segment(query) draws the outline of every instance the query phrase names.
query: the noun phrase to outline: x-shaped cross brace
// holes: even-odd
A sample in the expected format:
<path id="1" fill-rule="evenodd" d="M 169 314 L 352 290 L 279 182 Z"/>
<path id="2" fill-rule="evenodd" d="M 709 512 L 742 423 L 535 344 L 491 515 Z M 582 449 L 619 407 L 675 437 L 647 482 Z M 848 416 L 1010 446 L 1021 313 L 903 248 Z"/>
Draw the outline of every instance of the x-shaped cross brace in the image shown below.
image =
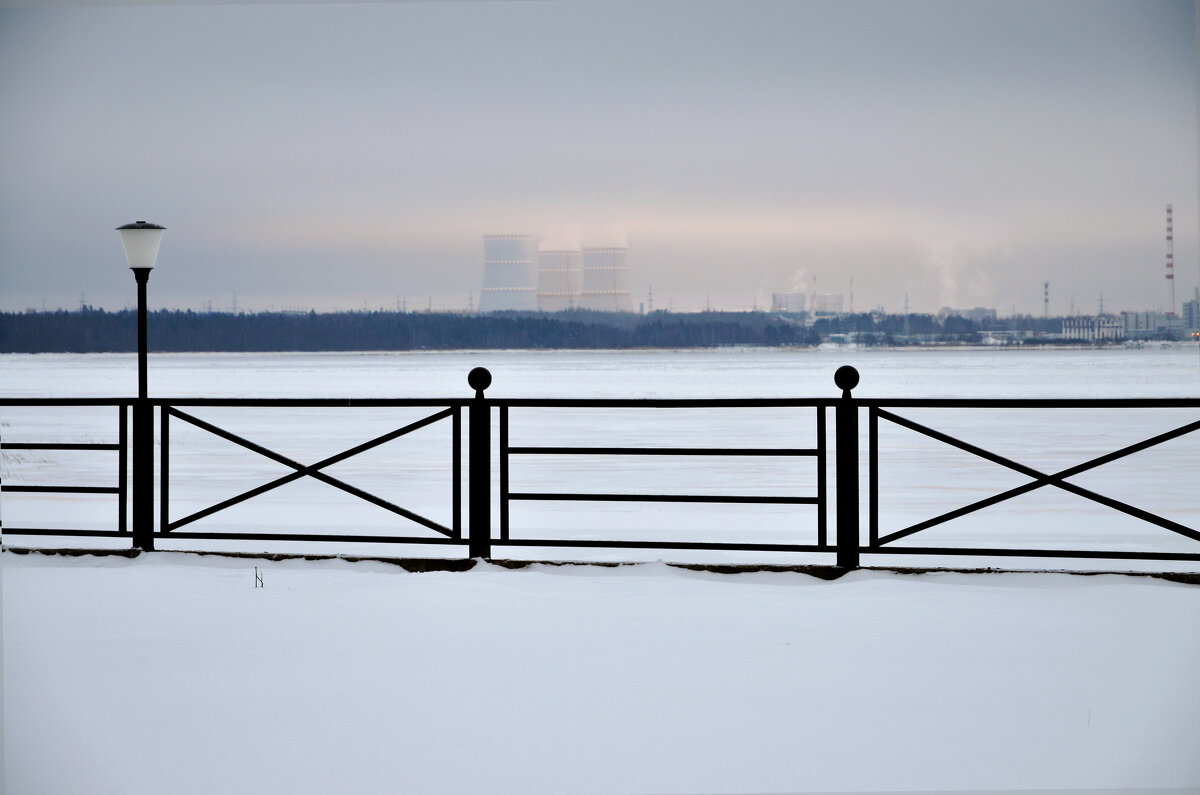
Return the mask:
<path id="1" fill-rule="evenodd" d="M 894 423 L 1028 476 L 1035 480 L 879 538 L 877 544 L 883 545 L 931 527 L 1049 485 L 1056 487 L 1200 542 L 1200 533 L 1186 526 L 1120 501 L 1115 500 L 1066 481 L 1065 479 L 1187 434 L 1200 429 L 1200 421 L 1193 422 L 1162 434 L 1052 474 L 1047 474 L 892 413 L 877 407 L 873 413 Z"/>
<path id="2" fill-rule="evenodd" d="M 365 451 L 453 415 L 454 409 L 448 408 L 310 465 L 304 465 L 276 452 L 172 407 L 164 407 L 169 414 L 231 442 L 291 468 L 295 471 L 171 523 L 163 530 L 170 531 L 260 495 L 306 476 L 316 479 L 452 538 L 460 537 L 458 532 L 335 478 L 321 471 L 326 468 Z"/>

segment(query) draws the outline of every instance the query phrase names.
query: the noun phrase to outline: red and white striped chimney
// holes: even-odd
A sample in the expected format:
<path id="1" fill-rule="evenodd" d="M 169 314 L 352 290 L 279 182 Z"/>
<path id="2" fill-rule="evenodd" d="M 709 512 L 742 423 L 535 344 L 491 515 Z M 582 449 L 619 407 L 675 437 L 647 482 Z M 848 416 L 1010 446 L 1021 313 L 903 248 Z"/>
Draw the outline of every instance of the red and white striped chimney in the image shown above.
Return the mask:
<path id="1" fill-rule="evenodd" d="M 1166 234 L 1167 247 L 1166 262 L 1166 277 L 1170 290 L 1170 303 L 1167 315 L 1174 316 L 1175 310 L 1174 271 L 1173 246 L 1173 235 L 1172 204 L 1166 206 L 1167 219 Z"/>

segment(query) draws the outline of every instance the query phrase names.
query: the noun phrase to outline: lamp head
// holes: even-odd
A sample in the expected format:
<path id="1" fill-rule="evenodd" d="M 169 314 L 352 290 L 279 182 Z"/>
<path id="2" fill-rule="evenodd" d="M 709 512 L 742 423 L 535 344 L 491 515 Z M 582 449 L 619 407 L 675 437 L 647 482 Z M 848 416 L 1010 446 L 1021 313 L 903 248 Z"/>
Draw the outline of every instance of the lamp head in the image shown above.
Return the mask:
<path id="1" fill-rule="evenodd" d="M 152 269 L 155 265 L 162 236 L 165 227 L 144 221 L 139 221 L 116 228 L 121 235 L 126 256 L 129 267 L 133 269 Z"/>

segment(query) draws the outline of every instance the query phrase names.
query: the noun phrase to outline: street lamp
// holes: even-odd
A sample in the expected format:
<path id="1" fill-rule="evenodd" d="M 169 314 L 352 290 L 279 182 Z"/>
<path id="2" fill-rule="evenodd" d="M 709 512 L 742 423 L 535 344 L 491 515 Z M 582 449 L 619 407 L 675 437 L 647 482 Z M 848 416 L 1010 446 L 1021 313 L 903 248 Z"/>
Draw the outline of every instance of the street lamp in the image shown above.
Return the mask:
<path id="1" fill-rule="evenodd" d="M 138 341 L 139 399 L 147 398 L 147 376 L 146 286 L 150 272 L 154 268 L 163 232 L 165 227 L 143 221 L 139 221 L 116 228 L 121 235 L 128 265 L 133 272 L 138 286 Z"/>
<path id="2" fill-rule="evenodd" d="M 164 227 L 144 221 L 138 221 L 117 228 L 121 235 L 127 261 L 138 285 L 138 399 L 133 403 L 132 432 L 132 517 L 133 546 L 148 551 L 153 550 L 153 437 L 152 407 L 148 401 L 147 390 L 147 314 L 146 287 L 150 273 L 155 265 Z"/>

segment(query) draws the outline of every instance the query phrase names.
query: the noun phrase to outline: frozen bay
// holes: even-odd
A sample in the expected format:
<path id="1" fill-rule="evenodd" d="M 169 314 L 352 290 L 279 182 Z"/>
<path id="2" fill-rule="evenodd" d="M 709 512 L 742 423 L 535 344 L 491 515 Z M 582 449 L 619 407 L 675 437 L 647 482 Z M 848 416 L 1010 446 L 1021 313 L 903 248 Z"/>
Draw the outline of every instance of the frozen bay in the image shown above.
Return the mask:
<path id="1" fill-rule="evenodd" d="M 474 366 L 487 366 L 495 376 L 489 395 L 497 397 L 786 397 L 835 395 L 832 376 L 838 366 L 851 363 L 863 374 L 858 397 L 1004 397 L 1009 398 L 1200 397 L 1200 360 L 1195 346 L 1177 344 L 1166 347 L 1084 349 L 1038 348 L 939 348 L 883 349 L 825 345 L 821 348 L 741 348 L 611 351 L 511 351 L 150 354 L 149 361 L 149 394 L 160 397 L 445 397 L 469 395 L 465 374 Z M 0 397 L 110 397 L 136 394 L 136 357 L 131 354 L 0 354 Z"/>
<path id="2" fill-rule="evenodd" d="M 220 558 L 164 553 L 130 559 L 3 554 L 4 775 L 8 793 L 421 792 L 431 793 L 964 791 L 968 790 L 1190 792 L 1199 787 L 1200 587 L 1146 578 L 1035 573 L 902 575 L 862 570 L 829 583 L 797 572 L 718 575 L 649 564 L 611 569 L 535 565 L 518 571 L 482 564 L 469 571 L 413 574 L 383 563 Z M 698 352 L 152 356 L 151 392 L 163 396 L 453 396 L 466 394 L 465 371 L 481 363 L 493 371 L 497 396 L 833 396 L 832 372 L 846 362 L 861 370 L 863 395 L 923 397 L 949 382 L 960 396 L 1197 396 L 1194 350 L 1127 351 L 708 351 Z M 1022 456 L 1067 464 L 1164 426 L 1162 419 L 1071 423 L 1031 415 L 1019 421 L 959 421 L 957 429 Z M 131 392 L 133 357 L 0 357 L 0 387 L 5 395 L 112 396 Z M 395 425 L 395 416 L 257 415 L 230 411 L 220 420 L 309 462 Z M 625 439 L 650 444 L 713 433 L 732 445 L 811 439 L 811 415 L 778 419 L 751 413 L 738 417 L 604 418 Z M 181 444 L 171 491 L 199 504 L 275 476 L 267 461 L 172 427 L 172 444 Z M 939 488 L 891 504 L 896 512 L 989 486 L 952 453 L 895 436 L 889 449 L 909 460 L 900 472 L 933 474 Z M 984 529 L 995 542 L 1013 534 L 1094 530 L 1096 516 L 1074 503 Z M 319 509 L 346 520 L 321 483 L 248 511 L 241 521 L 294 523 Z M 445 482 L 424 481 L 446 445 L 431 438 L 433 453 L 406 446 L 343 476 L 370 479 L 379 467 L 442 493 Z M 1176 450 L 1166 467 L 1121 474 L 1143 493 L 1170 477 L 1181 513 L 1195 510 L 1188 472 L 1196 469 L 1195 446 Z M 71 439 L 101 439 L 113 431 L 113 412 L 67 418 L 29 409 L 24 422 Z M 567 415 L 528 419 L 522 433 L 606 438 L 590 420 Z M 111 478 L 111 462 L 47 461 L 38 472 Z M 637 532 L 697 532 L 693 525 L 658 514 Z M 664 475 L 666 485 L 705 488 L 704 470 Z M 786 517 L 776 534 L 811 533 L 811 516 Z M 747 532 L 736 513 L 714 520 L 709 533 Z M 71 519 L 82 521 L 112 509 L 87 498 Z M 0 429 L 11 439 L 23 426 L 14 413 Z M 567 480 L 595 472 L 525 473 Z M 553 512 L 532 530 L 563 526 Z M 741 485 L 750 487 L 773 468 L 767 464 Z"/>

